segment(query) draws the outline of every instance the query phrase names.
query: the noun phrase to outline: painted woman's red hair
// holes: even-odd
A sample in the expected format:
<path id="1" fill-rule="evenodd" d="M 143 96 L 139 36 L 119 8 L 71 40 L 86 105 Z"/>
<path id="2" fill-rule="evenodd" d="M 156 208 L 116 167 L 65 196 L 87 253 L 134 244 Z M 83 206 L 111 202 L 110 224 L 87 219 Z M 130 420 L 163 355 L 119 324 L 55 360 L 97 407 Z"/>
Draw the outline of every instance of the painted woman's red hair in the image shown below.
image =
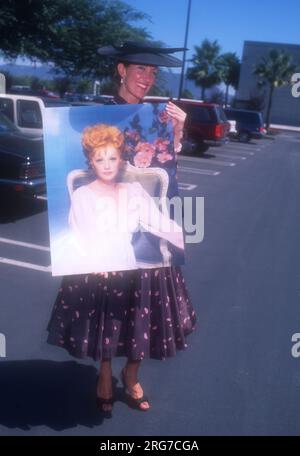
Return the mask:
<path id="1" fill-rule="evenodd" d="M 85 128 L 83 132 L 82 139 L 82 145 L 84 149 L 85 155 L 90 159 L 94 154 L 95 149 L 105 147 L 110 145 L 120 150 L 124 143 L 124 135 L 117 127 L 105 124 L 97 124 L 90 127 Z"/>

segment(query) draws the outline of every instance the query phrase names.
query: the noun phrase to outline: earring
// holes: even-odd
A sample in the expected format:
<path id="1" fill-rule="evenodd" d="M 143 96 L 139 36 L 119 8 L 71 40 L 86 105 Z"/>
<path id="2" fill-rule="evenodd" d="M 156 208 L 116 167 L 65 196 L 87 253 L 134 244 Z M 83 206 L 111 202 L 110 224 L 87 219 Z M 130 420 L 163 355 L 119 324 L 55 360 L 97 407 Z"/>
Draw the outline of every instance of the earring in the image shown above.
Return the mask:
<path id="1" fill-rule="evenodd" d="M 124 80 L 121 76 L 120 83 L 123 84 L 124 82 Z"/>

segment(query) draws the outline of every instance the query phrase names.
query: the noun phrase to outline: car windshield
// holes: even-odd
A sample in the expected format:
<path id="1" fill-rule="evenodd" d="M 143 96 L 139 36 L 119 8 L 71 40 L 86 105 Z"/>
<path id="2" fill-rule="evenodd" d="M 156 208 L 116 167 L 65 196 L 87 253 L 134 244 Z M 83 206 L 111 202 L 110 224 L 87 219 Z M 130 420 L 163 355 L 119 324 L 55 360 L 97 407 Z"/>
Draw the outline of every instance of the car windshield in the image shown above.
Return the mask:
<path id="1" fill-rule="evenodd" d="M 4 114 L 0 112 L 0 133 L 2 132 L 17 131 L 19 130 L 15 127 L 15 126 Z"/>

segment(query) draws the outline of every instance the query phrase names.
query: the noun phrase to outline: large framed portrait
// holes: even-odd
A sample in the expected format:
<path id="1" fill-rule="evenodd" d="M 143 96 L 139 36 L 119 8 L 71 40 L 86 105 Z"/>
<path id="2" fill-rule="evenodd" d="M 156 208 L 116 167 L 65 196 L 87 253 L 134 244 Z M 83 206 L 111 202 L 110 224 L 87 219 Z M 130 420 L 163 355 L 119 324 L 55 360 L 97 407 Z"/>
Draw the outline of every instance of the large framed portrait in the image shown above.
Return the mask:
<path id="1" fill-rule="evenodd" d="M 181 203 L 178 193 L 176 174 L 176 159 L 174 153 L 172 124 L 165 109 L 165 104 L 142 104 L 138 105 L 110 105 L 46 108 L 44 121 L 45 127 L 44 135 L 52 276 L 118 271 L 142 268 L 154 268 L 184 264 L 184 248 L 181 224 Z"/>

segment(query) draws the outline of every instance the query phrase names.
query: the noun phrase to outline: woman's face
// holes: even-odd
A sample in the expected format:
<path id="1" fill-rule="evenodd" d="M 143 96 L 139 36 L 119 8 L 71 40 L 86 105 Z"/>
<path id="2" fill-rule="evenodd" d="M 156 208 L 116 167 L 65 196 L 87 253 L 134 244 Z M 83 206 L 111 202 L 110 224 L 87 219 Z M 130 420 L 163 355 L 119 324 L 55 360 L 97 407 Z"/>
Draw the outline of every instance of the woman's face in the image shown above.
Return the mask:
<path id="1" fill-rule="evenodd" d="M 94 155 L 91 157 L 90 162 L 98 178 L 106 183 L 113 183 L 116 179 L 120 168 L 121 162 L 120 150 L 112 145 L 106 145 L 108 146 L 96 148 L 94 151 Z"/>
<path id="2" fill-rule="evenodd" d="M 122 63 L 118 63 L 118 71 L 123 81 L 122 85 L 121 83 L 119 94 L 129 103 L 137 103 L 148 93 L 150 89 L 153 85 L 155 81 L 157 73 L 157 67 L 148 65 L 135 64 L 131 64 L 126 66 Z"/>

